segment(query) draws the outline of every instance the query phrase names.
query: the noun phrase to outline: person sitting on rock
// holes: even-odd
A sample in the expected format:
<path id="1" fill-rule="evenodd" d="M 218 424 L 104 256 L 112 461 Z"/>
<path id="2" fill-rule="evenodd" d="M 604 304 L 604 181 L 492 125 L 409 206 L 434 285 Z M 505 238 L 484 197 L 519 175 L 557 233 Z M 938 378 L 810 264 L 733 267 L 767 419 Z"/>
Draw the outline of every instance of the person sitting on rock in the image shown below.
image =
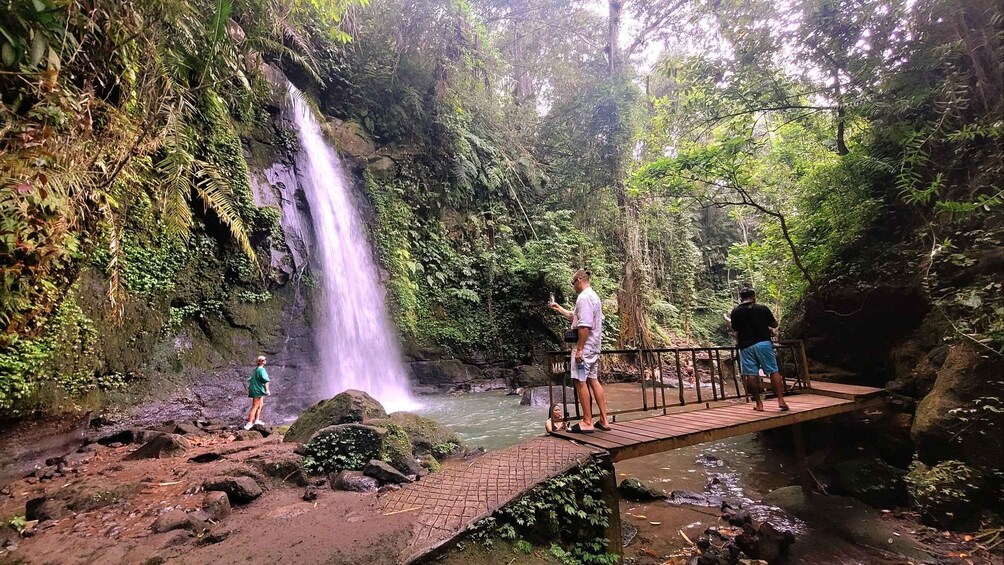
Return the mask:
<path id="1" fill-rule="evenodd" d="M 265 369 L 266 360 L 265 356 L 258 356 L 256 369 L 248 381 L 248 395 L 252 400 L 252 405 L 243 429 L 250 430 L 255 424 L 264 425 L 264 423 L 261 419 L 261 415 L 263 407 L 263 398 L 270 395 L 269 385 L 270 380 Z"/>
<path id="2" fill-rule="evenodd" d="M 564 421 L 564 416 L 562 408 L 560 404 L 553 404 L 550 409 L 549 417 L 545 422 L 545 428 L 548 433 L 556 431 L 563 431 L 566 429 L 566 425 Z"/>

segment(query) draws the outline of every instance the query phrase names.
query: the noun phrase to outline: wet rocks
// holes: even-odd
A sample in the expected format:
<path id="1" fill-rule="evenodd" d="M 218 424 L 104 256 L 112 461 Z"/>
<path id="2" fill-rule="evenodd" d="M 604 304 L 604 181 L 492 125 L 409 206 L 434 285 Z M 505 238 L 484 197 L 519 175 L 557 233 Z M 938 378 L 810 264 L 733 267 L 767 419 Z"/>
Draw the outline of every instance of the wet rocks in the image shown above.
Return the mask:
<path id="1" fill-rule="evenodd" d="M 543 368 L 531 365 L 523 365 L 515 367 L 515 386 L 524 388 L 544 386 L 549 385 L 547 374 Z"/>
<path id="2" fill-rule="evenodd" d="M 436 361 L 420 361 L 411 363 L 410 368 L 414 381 L 421 385 L 428 386 L 432 385 L 441 387 L 446 386 L 448 390 L 460 385 L 468 384 L 473 381 L 482 380 L 485 376 L 481 369 L 473 365 L 467 365 L 458 360 L 440 360 Z"/>
<path id="3" fill-rule="evenodd" d="M 647 485 L 638 479 L 633 477 L 625 478 L 617 487 L 622 497 L 628 500 L 639 502 L 646 502 L 665 499 L 666 495 L 662 492 L 654 488 Z"/>
<path id="4" fill-rule="evenodd" d="M 133 460 L 157 458 L 169 458 L 182 456 L 191 448 L 191 444 L 182 436 L 175 434 L 163 434 L 155 437 L 125 458 L 127 460 Z"/>
<path id="5" fill-rule="evenodd" d="M 215 521 L 219 521 L 230 515 L 232 509 L 229 498 L 226 492 L 220 491 L 211 491 L 206 493 L 203 499 L 202 504 L 203 511 L 207 514 L 209 518 Z"/>
<path id="6" fill-rule="evenodd" d="M 413 482 L 413 480 L 390 465 L 380 460 L 372 459 L 367 463 L 363 469 L 363 474 L 373 478 L 382 483 L 404 484 Z"/>
<path id="7" fill-rule="evenodd" d="M 700 551 L 698 556 L 691 562 L 700 565 L 732 565 L 747 564 L 751 565 L 772 562 L 778 562 L 783 559 L 788 549 L 796 539 L 791 532 L 777 530 L 770 522 L 763 522 L 756 528 L 751 520 L 742 520 L 741 532 L 733 538 L 717 530 L 709 529 L 705 531 L 705 536 L 697 539 L 696 544 Z"/>
<path id="8" fill-rule="evenodd" d="M 548 406 L 552 399 L 548 386 L 539 386 L 525 389 L 520 404 L 522 406 Z M 556 386 L 553 390 L 553 401 L 560 404 L 562 400 L 562 388 L 564 388 L 564 398 L 570 403 L 575 400 L 574 391 L 569 387 Z"/>
<path id="9" fill-rule="evenodd" d="M 722 502 L 721 498 L 693 491 L 685 490 L 673 490 L 667 500 L 673 504 L 687 504 L 708 507 L 720 506 Z"/>
<path id="10" fill-rule="evenodd" d="M 752 524 L 752 517 L 749 511 L 742 510 L 738 510 L 726 514 L 725 517 L 728 523 L 733 526 L 741 527 Z"/>
<path id="11" fill-rule="evenodd" d="M 386 418 L 387 414 L 381 405 L 374 399 L 363 391 L 349 390 L 316 404 L 303 413 L 290 427 L 284 436 L 284 441 L 305 443 L 322 429 L 340 424 L 359 423 L 367 419 Z"/>
<path id="12" fill-rule="evenodd" d="M 262 487 L 253 478 L 245 476 L 221 477 L 208 478 L 203 484 L 204 491 L 222 491 L 226 494 L 231 504 L 239 505 L 248 503 L 259 497 L 263 491 Z"/>
<path id="13" fill-rule="evenodd" d="M 735 538 L 735 542 L 742 552 L 755 559 L 759 559 L 769 562 L 775 562 L 779 560 L 787 553 L 788 549 L 795 541 L 795 537 L 791 532 L 778 530 L 769 522 L 762 522 L 758 528 L 754 529 L 751 522 L 743 527 L 743 533 Z"/>
<path id="14" fill-rule="evenodd" d="M 930 557 L 919 544 L 906 536 L 898 536 L 878 511 L 853 498 L 837 495 L 825 496 L 812 493 L 807 497 L 798 485 L 776 489 L 763 497 L 763 504 L 780 507 L 786 512 L 803 520 L 811 526 L 817 528 L 824 528 L 853 543 L 887 550 L 919 562 L 930 562 Z"/>
<path id="15" fill-rule="evenodd" d="M 372 477 L 367 476 L 358 471 L 344 470 L 336 474 L 329 475 L 329 484 L 333 490 L 339 490 L 355 492 L 368 493 L 376 492 L 379 487 L 379 481 Z"/>

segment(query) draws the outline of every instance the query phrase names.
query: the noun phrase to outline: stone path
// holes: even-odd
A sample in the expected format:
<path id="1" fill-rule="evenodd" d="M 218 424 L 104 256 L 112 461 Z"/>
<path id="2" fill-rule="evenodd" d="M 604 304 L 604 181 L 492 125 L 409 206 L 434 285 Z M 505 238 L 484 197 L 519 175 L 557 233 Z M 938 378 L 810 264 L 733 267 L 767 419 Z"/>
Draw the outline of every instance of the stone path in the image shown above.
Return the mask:
<path id="1" fill-rule="evenodd" d="M 515 446 L 487 453 L 468 462 L 463 460 L 447 466 L 441 471 L 382 498 L 383 515 L 409 514 L 414 516 L 415 524 L 410 544 L 399 557 L 398 562 L 406 563 L 426 554 L 454 538 L 471 524 L 489 515 L 546 479 L 563 474 L 604 451 L 549 437 L 539 437 Z"/>

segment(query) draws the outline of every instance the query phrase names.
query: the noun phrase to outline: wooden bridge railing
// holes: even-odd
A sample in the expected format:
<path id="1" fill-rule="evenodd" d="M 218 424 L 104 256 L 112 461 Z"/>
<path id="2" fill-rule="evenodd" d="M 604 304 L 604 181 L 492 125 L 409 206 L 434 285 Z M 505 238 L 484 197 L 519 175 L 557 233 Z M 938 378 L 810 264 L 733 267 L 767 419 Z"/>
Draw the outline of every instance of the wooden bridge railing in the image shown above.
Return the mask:
<path id="1" fill-rule="evenodd" d="M 738 349 L 734 346 L 711 346 L 703 347 L 608 350 L 600 351 L 600 377 L 617 375 L 626 380 L 641 382 L 641 405 L 608 412 L 611 417 L 621 414 L 659 410 L 665 415 L 670 407 L 698 404 L 734 399 L 750 399 L 740 375 Z M 574 405 L 575 416 L 565 415 L 565 420 L 581 418 L 577 392 L 573 387 L 570 399 L 567 387 L 571 387 L 571 351 L 549 352 L 546 357 L 549 380 L 549 404 Z M 803 390 L 812 389 L 804 346 L 801 340 L 783 340 L 774 343 L 779 369 L 784 378 L 786 390 Z M 667 399 L 666 388 L 675 388 L 676 392 Z M 692 379 L 694 395 L 686 394 Z M 555 386 L 561 386 L 560 391 L 555 391 Z"/>

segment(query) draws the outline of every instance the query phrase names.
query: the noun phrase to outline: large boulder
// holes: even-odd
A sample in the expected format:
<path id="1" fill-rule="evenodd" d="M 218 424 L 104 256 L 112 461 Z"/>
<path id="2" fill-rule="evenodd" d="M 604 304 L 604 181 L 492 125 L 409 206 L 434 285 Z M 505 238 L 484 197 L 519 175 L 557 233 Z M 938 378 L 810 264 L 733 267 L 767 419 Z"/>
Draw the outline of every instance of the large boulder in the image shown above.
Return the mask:
<path id="1" fill-rule="evenodd" d="M 380 460 L 373 459 L 368 462 L 363 469 L 363 474 L 377 480 L 381 483 L 405 484 L 413 481 L 411 479 L 390 465 Z"/>
<path id="2" fill-rule="evenodd" d="M 486 381 L 496 382 L 501 381 L 506 383 L 508 389 L 514 389 L 518 387 L 517 380 L 518 372 L 514 369 L 498 367 L 490 367 L 483 370 Z"/>
<path id="3" fill-rule="evenodd" d="M 520 403 L 523 406 L 548 406 L 552 399 L 548 386 L 539 386 L 530 388 L 524 390 Z M 553 401 L 558 404 L 562 404 L 562 390 L 564 387 L 565 400 L 570 404 L 574 403 L 575 399 L 573 388 L 569 387 L 556 386 L 553 390 Z"/>
<path id="4" fill-rule="evenodd" d="M 850 495 L 872 506 L 879 508 L 890 508 L 906 504 L 906 489 L 903 479 L 907 472 L 891 466 L 880 459 L 870 458 L 861 458 L 841 461 L 834 466 L 837 487 L 840 493 Z"/>
<path id="5" fill-rule="evenodd" d="M 304 466 L 311 473 L 329 473 L 344 470 L 361 470 L 369 460 L 380 458 L 384 452 L 383 444 L 388 432 L 386 428 L 355 423 L 333 425 L 321 429 L 305 444 L 304 455 Z"/>
<path id="6" fill-rule="evenodd" d="M 175 530 L 182 529 L 188 530 L 193 532 L 200 533 L 208 529 L 208 524 L 204 521 L 179 509 L 174 509 L 160 515 L 154 522 L 151 527 L 153 533 L 163 533 Z"/>
<path id="7" fill-rule="evenodd" d="M 911 431 L 912 439 L 916 445 L 918 458 L 930 466 L 942 461 L 953 459 L 984 470 L 1004 468 L 1004 449 L 999 449 L 1004 443 L 1004 417 L 997 411 L 1000 407 L 1000 389 L 1004 386 L 996 359 L 986 357 L 972 345 L 960 343 L 951 346 L 948 350 L 931 392 L 918 404 Z M 996 445 L 998 449 L 987 449 Z"/>
<path id="8" fill-rule="evenodd" d="M 249 503 L 260 496 L 263 492 L 262 487 L 253 478 L 245 476 L 221 476 L 207 479 L 203 484 L 204 491 L 220 491 L 226 493 L 231 504 L 237 505 Z"/>
<path id="9" fill-rule="evenodd" d="M 939 528 L 954 529 L 974 526 L 974 520 L 984 504 L 979 492 L 984 488 L 985 478 L 981 472 L 958 461 L 945 461 L 931 468 L 917 461 L 906 476 L 905 481 L 912 501 L 921 513 L 922 522 Z"/>
<path id="10" fill-rule="evenodd" d="M 175 434 L 164 434 L 155 437 L 125 458 L 127 460 L 134 460 L 158 458 L 169 458 L 182 456 L 191 448 L 191 444 L 182 436 Z"/>
<path id="11" fill-rule="evenodd" d="M 366 393 L 358 390 L 348 390 L 327 400 L 319 402 L 303 413 L 290 427 L 284 436 L 284 441 L 304 443 L 308 441 L 321 429 L 341 424 L 358 423 L 368 419 L 385 418 L 387 415 L 382 405 Z"/>
<path id="12" fill-rule="evenodd" d="M 266 453 L 261 455 L 249 458 L 247 462 L 267 477 L 298 486 L 307 486 L 308 478 L 304 465 L 304 457 L 293 453 Z"/>
<path id="13" fill-rule="evenodd" d="M 478 367 L 471 365 L 467 365 L 458 360 L 440 360 L 438 361 L 420 361 L 411 363 L 410 368 L 414 381 L 421 385 L 436 385 L 450 387 L 456 387 L 462 385 L 467 385 L 473 381 L 484 379 L 484 372 Z"/>
<path id="14" fill-rule="evenodd" d="M 379 487 L 379 481 L 372 477 L 364 475 L 361 471 L 357 471 L 344 470 L 336 474 L 329 475 L 329 484 L 333 490 L 338 490 L 354 492 L 371 493 L 376 492 Z"/>
<path id="15" fill-rule="evenodd" d="M 515 383 L 516 387 L 531 387 L 546 386 L 548 382 L 547 374 L 543 367 L 531 365 L 522 365 L 515 368 Z"/>
<path id="16" fill-rule="evenodd" d="M 640 502 L 650 502 L 656 500 L 661 500 L 667 498 L 666 494 L 654 488 L 647 485 L 638 479 L 633 477 L 628 477 L 618 485 L 618 489 L 624 499 Z"/>
<path id="17" fill-rule="evenodd" d="M 387 419 L 379 420 L 372 420 L 366 423 L 378 426 L 386 426 L 391 423 L 400 426 L 406 432 L 411 442 L 414 454 L 419 455 L 433 454 L 437 458 L 441 459 L 459 452 L 463 450 L 464 443 L 458 435 L 447 427 L 432 419 L 407 412 L 394 412 Z"/>

